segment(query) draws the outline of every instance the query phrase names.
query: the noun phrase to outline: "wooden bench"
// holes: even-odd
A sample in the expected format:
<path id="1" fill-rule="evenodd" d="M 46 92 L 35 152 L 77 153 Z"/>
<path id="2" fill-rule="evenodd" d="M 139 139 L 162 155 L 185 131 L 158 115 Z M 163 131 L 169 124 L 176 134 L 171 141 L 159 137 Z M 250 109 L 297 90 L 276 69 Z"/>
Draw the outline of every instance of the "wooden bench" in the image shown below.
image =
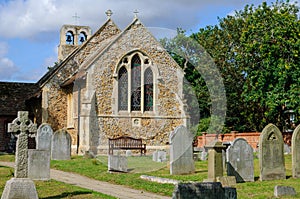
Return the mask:
<path id="1" fill-rule="evenodd" d="M 146 154 L 146 144 L 144 144 L 142 143 L 142 139 L 138 139 L 127 136 L 121 136 L 117 138 L 111 138 L 108 140 L 109 148 L 109 155 L 113 155 L 113 150 L 140 150 L 142 156 Z"/>

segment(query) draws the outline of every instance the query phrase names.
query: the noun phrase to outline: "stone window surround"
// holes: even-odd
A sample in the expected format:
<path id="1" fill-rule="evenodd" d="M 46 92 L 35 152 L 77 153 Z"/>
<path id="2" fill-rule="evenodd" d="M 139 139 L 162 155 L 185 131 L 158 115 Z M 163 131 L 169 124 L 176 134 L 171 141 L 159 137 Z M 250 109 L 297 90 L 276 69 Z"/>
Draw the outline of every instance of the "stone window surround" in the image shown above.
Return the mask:
<path id="1" fill-rule="evenodd" d="M 118 115 L 129 116 L 133 114 L 135 115 L 132 117 L 137 117 L 142 116 L 141 114 L 147 113 L 147 115 L 154 115 L 157 111 L 157 92 L 158 94 L 157 85 L 158 81 L 160 77 L 159 78 L 159 73 L 157 68 L 154 64 L 151 58 L 141 51 L 139 50 L 134 50 L 126 54 L 120 59 L 115 68 L 113 76 L 115 81 L 116 82 L 114 82 L 116 86 L 114 86 L 115 89 L 114 94 L 115 102 L 113 106 L 114 112 Z M 118 110 L 118 77 L 119 69 L 124 66 L 126 69 L 128 73 L 128 89 L 131 89 L 131 61 L 132 57 L 137 54 L 138 55 L 141 61 L 141 86 L 142 84 L 141 93 L 141 110 L 139 111 L 131 111 L 131 98 L 129 94 L 128 97 L 128 111 Z M 144 111 L 144 73 L 149 67 L 152 71 L 153 75 L 153 110 L 151 111 Z M 126 61 L 127 59 L 127 63 L 125 63 Z"/>

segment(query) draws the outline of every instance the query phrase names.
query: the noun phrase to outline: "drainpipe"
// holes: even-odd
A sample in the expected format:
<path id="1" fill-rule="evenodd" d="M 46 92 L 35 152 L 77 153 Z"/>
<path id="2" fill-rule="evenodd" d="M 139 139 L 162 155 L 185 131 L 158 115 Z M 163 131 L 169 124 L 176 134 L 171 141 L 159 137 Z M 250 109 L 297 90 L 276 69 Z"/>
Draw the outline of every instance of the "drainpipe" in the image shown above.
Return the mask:
<path id="1" fill-rule="evenodd" d="M 77 105 L 78 113 L 78 117 L 77 132 L 77 150 L 76 152 L 78 155 L 79 151 L 79 145 L 80 141 L 79 143 L 80 131 L 80 122 L 81 106 L 81 87 L 79 82 L 78 87 L 78 107 Z"/>

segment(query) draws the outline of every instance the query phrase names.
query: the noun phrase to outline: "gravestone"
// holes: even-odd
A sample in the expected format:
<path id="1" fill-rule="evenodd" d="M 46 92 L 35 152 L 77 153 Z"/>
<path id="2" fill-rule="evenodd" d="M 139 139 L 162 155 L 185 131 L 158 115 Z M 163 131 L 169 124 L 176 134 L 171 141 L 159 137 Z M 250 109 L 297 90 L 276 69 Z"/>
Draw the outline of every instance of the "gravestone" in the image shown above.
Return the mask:
<path id="1" fill-rule="evenodd" d="M 29 120 L 27 111 L 19 111 L 18 116 L 12 123 L 8 124 L 8 132 L 12 133 L 17 135 L 16 153 L 15 164 L 15 177 L 6 182 L 4 190 L 2 194 L 1 199 L 27 198 L 34 199 L 38 199 L 37 192 L 33 181 L 28 178 L 28 136 L 34 136 L 37 129 L 36 124 L 33 124 L 31 120 Z"/>
<path id="2" fill-rule="evenodd" d="M 195 170 L 194 162 L 193 157 L 193 145 L 192 147 L 193 139 L 193 134 L 184 126 L 182 125 L 178 127 L 170 134 L 169 141 L 170 145 L 170 174 L 172 175 L 185 174 L 193 173 Z"/>
<path id="3" fill-rule="evenodd" d="M 50 180 L 50 151 L 46 150 L 30 149 L 28 151 L 28 177 L 33 180 Z"/>
<path id="4" fill-rule="evenodd" d="M 263 130 L 260 136 L 259 141 L 259 154 L 260 176 L 260 181 L 267 180 L 286 179 L 285 169 L 284 154 L 284 144 L 282 135 L 280 131 L 276 126 L 272 124 L 268 124 Z"/>
<path id="5" fill-rule="evenodd" d="M 28 153 L 28 177 L 34 180 L 49 180 L 50 178 L 50 169 L 51 149 L 51 145 L 53 133 L 53 131 L 50 125 L 46 124 L 41 124 L 43 125 L 40 125 L 37 131 L 36 142 L 37 140 L 37 149 L 35 150 L 29 150 Z"/>
<path id="6" fill-rule="evenodd" d="M 296 192 L 294 188 L 292 187 L 286 186 L 282 186 L 276 185 L 274 188 L 274 195 L 275 197 L 286 196 L 290 196 L 288 195 L 292 196 L 296 195 Z"/>
<path id="7" fill-rule="evenodd" d="M 237 199 L 237 195 L 236 188 L 228 187 L 222 187 L 221 183 L 219 182 L 207 182 L 203 183 L 180 183 L 175 186 L 174 191 L 172 195 L 172 199 L 180 199 L 195 198 L 216 199 Z"/>
<path id="8" fill-rule="evenodd" d="M 252 148 L 247 142 L 244 138 L 238 138 L 233 141 L 232 145 L 228 148 L 226 153 L 227 155 L 227 175 L 230 176 L 235 176 L 236 180 L 236 182 L 253 182 L 254 180 L 254 175 L 253 154 L 253 150 Z"/>
<path id="9" fill-rule="evenodd" d="M 221 144 L 223 143 L 216 140 L 209 145 L 205 146 L 206 149 L 208 149 L 208 179 L 203 180 L 206 182 L 215 182 L 217 177 L 222 177 L 223 175 L 223 169 L 222 152 L 225 147 L 225 146 Z"/>
<path id="10" fill-rule="evenodd" d="M 156 162 L 163 162 L 167 160 L 166 155 L 166 151 L 158 150 L 154 152 L 152 156 L 152 160 Z"/>
<path id="11" fill-rule="evenodd" d="M 71 137 L 67 131 L 63 129 L 60 129 L 53 134 L 51 148 L 51 158 L 54 160 L 67 160 L 71 159 Z"/>
<path id="12" fill-rule="evenodd" d="M 126 156 L 116 155 L 109 155 L 108 158 L 108 171 L 112 171 L 127 172 L 127 158 Z"/>
<path id="13" fill-rule="evenodd" d="M 37 131 L 36 142 L 37 142 L 36 147 L 37 149 L 42 150 L 46 150 L 51 151 L 51 145 L 53 133 L 53 131 L 50 125 L 45 123 L 40 125 Z"/>
<path id="14" fill-rule="evenodd" d="M 292 137 L 292 146 L 291 144 L 292 150 L 292 174 L 293 178 L 300 178 L 300 125 L 298 125 L 294 131 Z"/>

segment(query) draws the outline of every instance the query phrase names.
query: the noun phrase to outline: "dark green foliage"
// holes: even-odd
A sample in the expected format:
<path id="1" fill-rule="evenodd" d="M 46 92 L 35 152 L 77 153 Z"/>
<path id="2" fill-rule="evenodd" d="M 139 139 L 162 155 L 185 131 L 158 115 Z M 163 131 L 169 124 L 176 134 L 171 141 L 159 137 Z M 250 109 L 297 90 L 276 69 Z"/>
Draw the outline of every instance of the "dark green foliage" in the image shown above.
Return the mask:
<path id="1" fill-rule="evenodd" d="M 208 26 L 189 36 L 198 41 L 214 60 L 217 67 L 222 76 L 226 91 L 227 105 L 226 120 L 225 125 L 229 130 L 248 131 L 261 131 L 266 124 L 273 123 L 282 129 L 283 125 L 283 107 L 294 110 L 298 115 L 295 122 L 299 121 L 300 109 L 300 62 L 299 58 L 300 46 L 300 33 L 299 8 L 296 3 L 292 3 L 288 1 L 277 1 L 271 5 L 264 2 L 257 7 L 250 5 L 245 6 L 244 10 L 236 11 L 234 16 L 228 16 L 219 20 L 219 24 L 215 26 Z M 202 119 L 209 116 L 210 100 L 205 83 L 198 73 L 192 70 L 189 66 L 186 70 L 186 78 L 192 85 L 197 97 L 200 109 Z M 184 68 L 184 61 L 177 62 Z"/>

